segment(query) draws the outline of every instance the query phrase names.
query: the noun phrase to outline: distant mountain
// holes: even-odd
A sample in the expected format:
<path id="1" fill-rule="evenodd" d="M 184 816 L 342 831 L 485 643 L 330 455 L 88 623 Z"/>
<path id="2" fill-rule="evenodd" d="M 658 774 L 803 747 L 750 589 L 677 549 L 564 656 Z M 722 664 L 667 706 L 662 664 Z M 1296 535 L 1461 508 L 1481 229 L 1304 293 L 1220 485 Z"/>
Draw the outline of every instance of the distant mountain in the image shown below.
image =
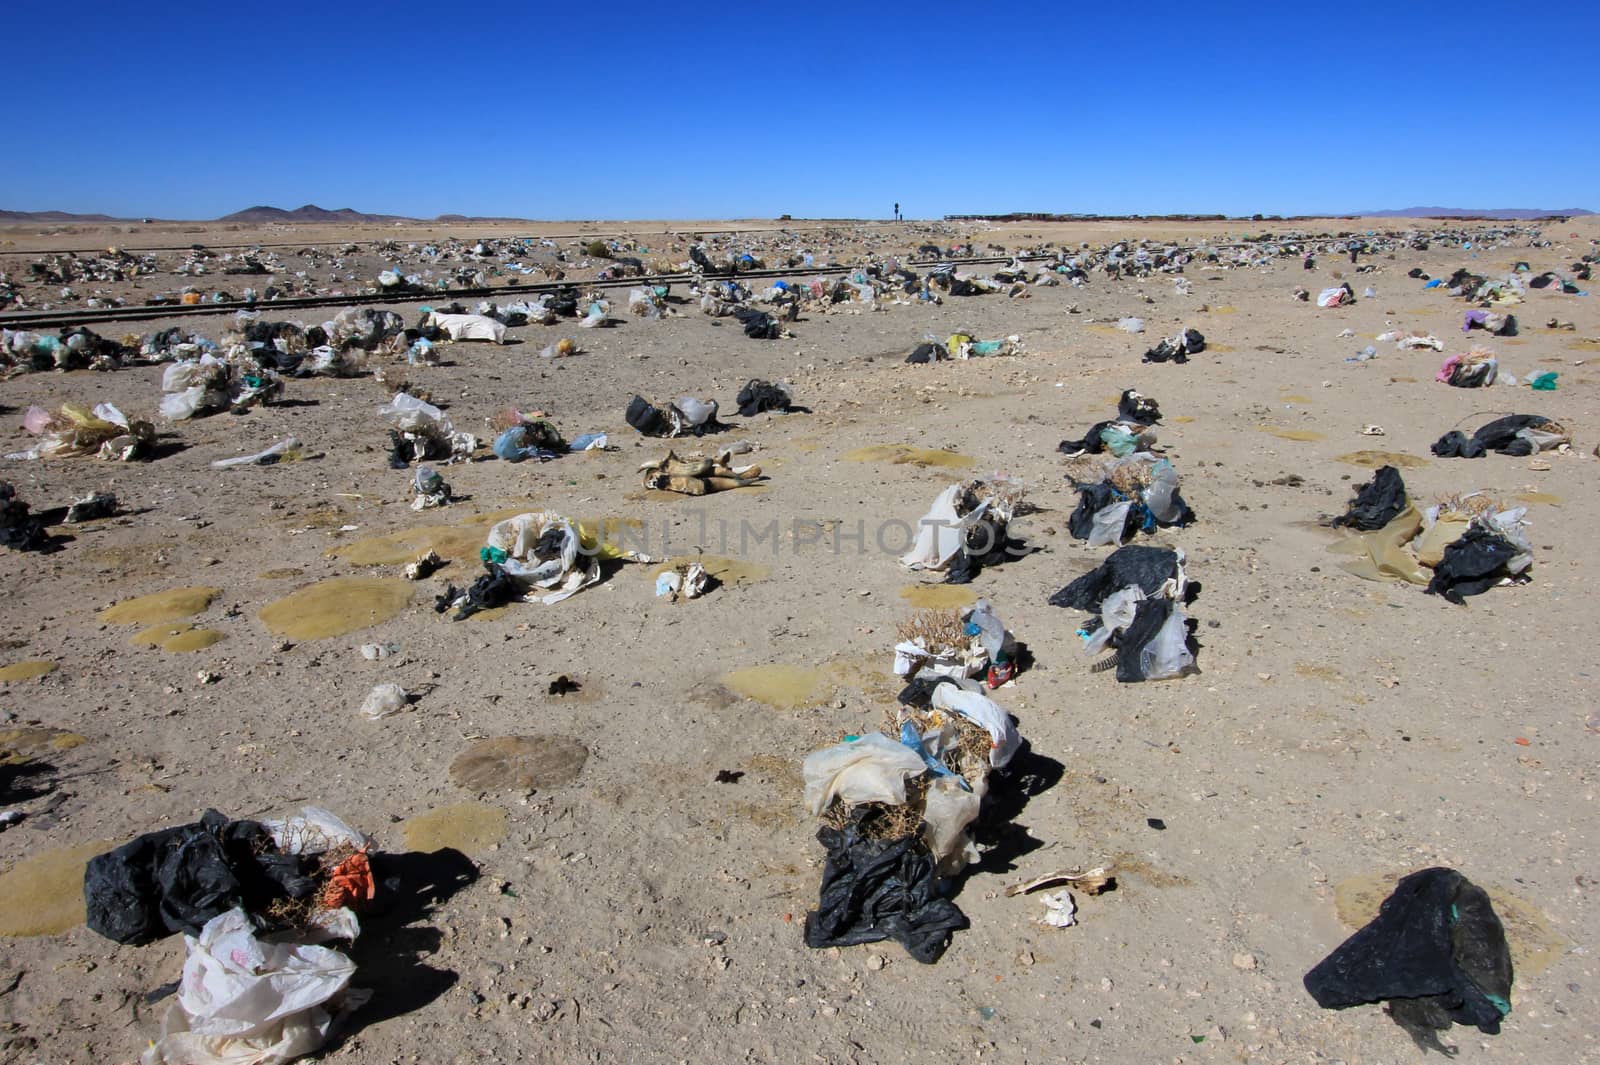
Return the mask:
<path id="1" fill-rule="evenodd" d="M 123 220 L 102 214 L 80 214 L 58 211 L 25 212 L 19 211 L 0 210 L 0 221 L 13 222 L 98 222 Z"/>
<path id="2" fill-rule="evenodd" d="M 1412 207 L 1403 209 L 1354 212 L 1358 216 L 1375 217 L 1457 218 L 1504 220 L 1527 220 L 1555 216 L 1588 216 L 1596 212 L 1579 208 L 1557 209 L 1519 209 L 1511 208 L 1489 209 L 1473 209 L 1438 207 Z"/>
<path id="3" fill-rule="evenodd" d="M 332 210 L 322 208 L 313 204 L 308 204 L 292 210 L 268 206 L 255 206 L 218 218 L 219 222 L 272 223 L 302 223 L 343 224 L 384 222 L 402 220 L 402 216 L 369 214 L 347 208 Z"/>

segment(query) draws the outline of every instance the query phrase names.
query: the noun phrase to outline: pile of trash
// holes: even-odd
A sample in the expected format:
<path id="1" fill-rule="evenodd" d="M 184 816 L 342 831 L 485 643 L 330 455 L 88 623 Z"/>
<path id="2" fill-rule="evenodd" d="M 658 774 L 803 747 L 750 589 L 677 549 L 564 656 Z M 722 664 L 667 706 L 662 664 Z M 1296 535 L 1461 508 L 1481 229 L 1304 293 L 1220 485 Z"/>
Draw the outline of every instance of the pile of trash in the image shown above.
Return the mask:
<path id="1" fill-rule="evenodd" d="M 1482 329 L 1494 335 L 1505 336 L 1516 336 L 1518 331 L 1517 321 L 1514 315 L 1479 309 L 1467 311 L 1464 317 L 1463 332 L 1470 332 L 1473 328 Z"/>
<path id="2" fill-rule="evenodd" d="M 1009 356 L 1021 353 L 1022 345 L 1020 336 L 1014 334 L 998 340 L 985 341 L 977 340 L 970 332 L 958 332 L 941 341 L 929 333 L 908 355 L 904 361 L 911 364 L 923 364 L 947 360 L 964 360 L 976 357 L 999 356 Z"/>
<path id="3" fill-rule="evenodd" d="M 968 926 L 967 918 L 949 897 L 951 879 L 981 856 L 970 835 L 991 786 L 1004 786 L 1003 773 L 1022 743 L 1009 714 L 983 694 L 977 682 L 942 677 L 917 679 L 900 695 L 900 705 L 886 710 L 887 731 L 848 737 L 838 744 L 814 752 L 803 761 L 806 806 L 822 823 L 816 836 L 827 850 L 817 909 L 806 915 L 805 943 L 813 949 L 894 940 L 916 960 L 932 964 L 944 953 L 954 932 Z"/>
<path id="4" fill-rule="evenodd" d="M 478 445 L 477 438 L 470 434 L 456 431 L 449 417 L 440 409 L 405 392 L 397 392 L 389 403 L 378 408 L 378 414 L 390 424 L 391 467 L 402 470 L 415 462 L 434 460 L 453 462 L 469 458 Z"/>
<path id="5" fill-rule="evenodd" d="M 1446 359 L 1436 375 L 1436 380 L 1459 388 L 1474 388 L 1491 386 L 1495 383 L 1498 373 L 1498 360 L 1493 351 L 1479 347 L 1475 347 L 1466 353 L 1453 355 Z"/>
<path id="6" fill-rule="evenodd" d="M 1098 568 L 1077 578 L 1047 600 L 1052 605 L 1080 610 L 1094 615 L 1077 630 L 1087 655 L 1097 655 L 1109 648 L 1116 654 L 1090 666 L 1092 673 L 1115 667 L 1117 681 L 1127 683 L 1181 677 L 1195 666 L 1192 631 L 1195 626 L 1184 609 L 1197 598 L 1199 585 L 1188 581 L 1183 550 L 1137 545 L 1118 547 Z"/>
<path id="7" fill-rule="evenodd" d="M 1018 669 L 1018 650 L 1014 635 L 998 620 L 988 599 L 981 599 L 968 609 L 930 609 L 919 611 L 898 626 L 893 665 L 894 674 L 911 680 L 943 678 L 980 678 L 989 689 L 999 688 L 1014 679 Z"/>
<path id="8" fill-rule="evenodd" d="M 492 423 L 496 433 L 492 446 L 493 453 L 503 461 L 515 463 L 531 459 L 543 462 L 550 461 L 569 451 L 569 446 L 555 426 L 547 420 L 529 416 L 513 409 L 502 412 Z"/>
<path id="9" fill-rule="evenodd" d="M 601 561 L 617 560 L 648 562 L 652 559 L 603 540 L 603 529 L 589 529 L 555 512 L 532 512 L 518 515 L 492 525 L 480 555 L 485 573 L 464 591 L 452 584 L 434 600 L 436 612 L 454 611 L 452 620 L 463 620 L 475 613 L 517 601 L 553 605 L 601 581 Z"/>
<path id="10" fill-rule="evenodd" d="M 1333 308 L 1350 305 L 1356 302 L 1355 294 L 1349 283 L 1343 283 L 1339 286 L 1322 290 L 1318 295 L 1316 302 L 1319 308 Z"/>
<path id="11" fill-rule="evenodd" d="M 1470 437 L 1458 430 L 1449 431 L 1431 446 L 1432 454 L 1441 457 L 1478 458 L 1490 451 L 1506 456 L 1523 457 L 1570 445 L 1571 437 L 1566 427 L 1553 419 L 1538 415 L 1513 414 L 1497 418 L 1479 427 Z"/>
<path id="12" fill-rule="evenodd" d="M 787 385 L 781 382 L 775 383 L 760 379 L 749 379 L 736 396 L 736 407 L 741 417 L 752 417 L 765 412 L 789 413 L 793 407 L 792 394 Z"/>
<path id="13" fill-rule="evenodd" d="M 1413 332 L 1403 333 L 1398 330 L 1389 330 L 1374 338 L 1381 343 L 1394 342 L 1398 350 L 1419 350 L 1425 348 L 1441 352 L 1444 348 L 1443 341 L 1431 335 Z"/>
<path id="14" fill-rule="evenodd" d="M 718 405 L 715 400 L 704 400 L 688 395 L 681 396 L 673 403 L 658 408 L 636 393 L 625 410 L 625 419 L 632 428 L 646 436 L 672 438 L 692 434 L 698 436 L 719 430 L 722 426 L 717 420 Z"/>
<path id="15" fill-rule="evenodd" d="M 659 320 L 673 314 L 666 301 L 670 291 L 669 286 L 663 285 L 654 285 L 644 288 L 630 289 L 628 300 L 628 310 L 633 316 Z"/>
<path id="16" fill-rule="evenodd" d="M 1140 532 L 1150 533 L 1159 527 L 1183 527 L 1194 520 L 1194 514 L 1179 492 L 1179 474 L 1168 459 L 1141 450 L 1122 457 L 1104 458 L 1088 455 L 1077 458 L 1067 476 L 1080 499 L 1068 521 L 1068 531 L 1075 539 L 1086 540 L 1090 547 L 1124 543 Z"/>
<path id="17" fill-rule="evenodd" d="M 643 464 L 639 468 L 643 485 L 646 489 L 658 489 L 696 496 L 743 487 L 756 483 L 761 477 L 761 468 L 756 465 L 732 466 L 732 450 L 722 450 L 713 458 L 695 456 L 681 459 L 670 449 L 663 457 Z"/>
<path id="18" fill-rule="evenodd" d="M 944 573 L 947 584 L 969 584 L 985 566 L 996 566 L 1027 551 L 1022 541 L 1009 536 L 1010 525 L 1026 495 L 1020 481 L 998 476 L 988 481 L 976 479 L 951 486 L 942 491 L 917 525 L 912 549 L 900 558 L 900 564 L 910 569 Z"/>
<path id="19" fill-rule="evenodd" d="M 1130 389 L 1124 391 L 1119 398 L 1117 418 L 1096 423 L 1079 440 L 1063 440 L 1058 445 L 1058 451 L 1070 457 L 1108 453 L 1120 459 L 1138 452 L 1149 452 L 1154 447 L 1157 437 L 1154 426 L 1162 417 L 1157 401 Z"/>
<path id="20" fill-rule="evenodd" d="M 1533 556 L 1526 520 L 1527 507 L 1505 507 L 1488 494 L 1477 492 L 1449 497 L 1420 511 L 1410 498 L 1398 469 L 1387 465 L 1377 470 L 1371 481 L 1361 487 L 1344 514 L 1332 519 L 1330 526 L 1350 528 L 1356 532 L 1328 548 L 1334 553 L 1351 556 L 1340 568 L 1368 580 L 1398 580 L 1419 585 L 1453 603 L 1464 606 L 1464 597 L 1481 593 L 1496 585 L 1528 582 Z"/>
<path id="21" fill-rule="evenodd" d="M 155 429 L 149 421 L 131 420 L 111 403 L 99 403 L 92 410 L 75 403 L 64 403 L 52 412 L 37 406 L 30 407 L 24 416 L 23 425 L 26 431 L 40 438 L 39 442 L 27 451 L 6 455 L 7 459 L 31 459 L 96 455 L 104 459 L 126 462 L 149 458 L 154 445 Z"/>
<path id="22" fill-rule="evenodd" d="M 160 414 L 169 420 L 184 420 L 225 410 L 240 412 L 257 405 L 270 403 L 282 395 L 283 381 L 276 371 L 262 367 L 254 358 L 242 358 L 237 355 L 221 358 L 206 352 L 197 359 L 175 362 L 168 365 L 163 374 L 161 387 L 164 394 L 159 406 Z"/>
<path id="23" fill-rule="evenodd" d="M 1171 362 L 1179 364 L 1187 363 L 1189 355 L 1199 353 L 1205 349 L 1205 338 L 1197 329 L 1187 328 L 1170 338 L 1164 339 L 1144 354 L 1142 361 L 1152 363 Z"/>
<path id="24" fill-rule="evenodd" d="M 357 966 L 343 953 L 321 943 L 355 940 L 361 930 L 355 910 L 376 898 L 377 888 L 369 857 L 370 840 L 327 811 L 310 806 L 282 821 L 235 821 L 208 809 L 199 822 L 149 833 L 89 861 L 83 886 L 88 928 L 120 944 L 143 945 L 181 931 L 187 952 L 175 1001 L 163 1018 L 161 1036 L 143 1051 L 141 1065 L 277 1065 L 318 1050 L 337 1017 L 360 1007 L 370 996 L 349 986 Z"/>
<path id="25" fill-rule="evenodd" d="M 105 338 L 84 327 L 63 328 L 58 336 L 49 336 L 25 330 L 0 329 L 0 367 L 15 373 L 92 369 L 102 371 L 116 370 L 139 361 L 139 349 L 131 344 Z"/>
<path id="26" fill-rule="evenodd" d="M 672 566 L 657 575 L 654 594 L 659 598 L 664 597 L 673 602 L 698 598 L 710 588 L 711 579 L 705 567 L 697 560 Z"/>

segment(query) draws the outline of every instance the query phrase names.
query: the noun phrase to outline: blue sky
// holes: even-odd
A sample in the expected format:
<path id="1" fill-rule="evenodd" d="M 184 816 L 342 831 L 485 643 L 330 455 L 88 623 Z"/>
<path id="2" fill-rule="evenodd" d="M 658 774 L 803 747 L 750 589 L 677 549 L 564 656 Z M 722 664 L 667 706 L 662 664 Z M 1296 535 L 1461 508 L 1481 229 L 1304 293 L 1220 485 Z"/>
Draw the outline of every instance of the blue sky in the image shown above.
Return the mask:
<path id="1" fill-rule="evenodd" d="M 429 217 L 445 212 L 564 219 L 884 216 L 898 200 L 909 217 L 1012 211 L 1294 213 L 1414 206 L 1599 208 L 1600 147 L 1590 90 L 1600 13 L 1594 0 L 1549 7 L 1464 0 L 1430 4 L 1360 0 L 1087 4 L 925 0 L 914 4 L 543 4 L 58 2 L 12 1 L 7 7 L 8 142 L 25 163 L 0 169 L 0 208 L 208 218 L 255 204 L 338 207 Z"/>

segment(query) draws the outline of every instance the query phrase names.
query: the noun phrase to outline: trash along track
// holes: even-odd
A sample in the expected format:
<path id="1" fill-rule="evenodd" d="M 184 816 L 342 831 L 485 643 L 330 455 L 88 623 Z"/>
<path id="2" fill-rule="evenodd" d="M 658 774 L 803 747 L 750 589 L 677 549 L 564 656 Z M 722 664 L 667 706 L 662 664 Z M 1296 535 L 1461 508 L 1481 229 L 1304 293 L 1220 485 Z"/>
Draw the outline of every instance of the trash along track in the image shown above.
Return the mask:
<path id="1" fill-rule="evenodd" d="M 69 326 L 112 321 L 130 321 L 234 313 L 242 309 L 292 310 L 300 308 L 444 301 L 459 298 L 550 293 L 569 288 L 608 289 L 691 282 L 701 275 L 681 272 L 604 280 L 571 280 L 473 287 L 434 291 L 411 289 L 401 292 L 292 297 L 247 303 L 243 301 L 193 305 L 173 304 L 145 305 L 63 311 L 19 312 L 0 316 L 0 327 L 44 327 Z M 857 266 L 822 266 L 802 270 L 772 269 L 741 271 L 736 274 L 704 274 L 705 278 L 784 278 L 799 274 L 837 276 L 857 270 Z M 910 262 L 909 267 L 933 267 L 947 262 L 980 265 L 1043 260 L 1050 256 L 1005 256 Z"/>

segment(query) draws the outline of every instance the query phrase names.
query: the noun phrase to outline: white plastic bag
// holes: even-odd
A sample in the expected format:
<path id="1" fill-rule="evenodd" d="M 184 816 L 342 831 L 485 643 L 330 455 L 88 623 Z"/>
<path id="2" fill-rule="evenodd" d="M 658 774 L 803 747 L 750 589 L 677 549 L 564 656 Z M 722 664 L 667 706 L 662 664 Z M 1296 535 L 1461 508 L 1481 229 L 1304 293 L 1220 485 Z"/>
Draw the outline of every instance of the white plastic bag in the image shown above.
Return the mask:
<path id="1" fill-rule="evenodd" d="M 529 601 L 552 605 L 599 581 L 601 576 L 598 558 L 594 557 L 579 558 L 580 537 L 572 521 L 560 515 L 546 512 L 519 515 L 495 524 L 488 533 L 486 545 L 506 551 L 507 559 L 502 565 L 506 573 L 527 585 L 550 590 L 547 595 L 529 591 L 525 598 Z M 546 531 L 553 528 L 561 530 L 561 551 L 553 558 L 542 562 L 534 557 L 534 549 Z"/>
<path id="2" fill-rule="evenodd" d="M 1101 627 L 1093 633 L 1085 643 L 1084 650 L 1091 655 L 1097 654 L 1104 648 L 1115 633 L 1131 624 L 1135 616 L 1138 602 L 1146 598 L 1138 585 L 1130 585 L 1108 595 L 1100 605 Z"/>
<path id="3" fill-rule="evenodd" d="M 318 946 L 268 942 L 258 939 L 245 911 L 236 908 L 208 921 L 198 937 L 184 937 L 188 952 L 176 1002 L 164 1017 L 161 1037 L 142 1054 L 141 1065 L 279 1065 L 316 1051 L 323 1044 L 334 1017 L 330 1009 L 336 997 L 343 996 L 342 1009 L 356 1008 L 368 996 L 346 993 L 356 964 L 336 950 Z"/>
<path id="4" fill-rule="evenodd" d="M 505 324 L 485 315 L 465 314 L 446 314 L 438 312 L 430 312 L 426 323 L 444 331 L 452 341 L 487 341 L 499 344 L 504 343 L 506 330 Z"/>
<path id="5" fill-rule="evenodd" d="M 1174 604 L 1167 619 L 1155 636 L 1140 649 L 1140 667 L 1146 680 L 1162 680 L 1177 676 L 1194 663 L 1194 659 L 1187 646 L 1187 635 L 1186 616 L 1180 606 Z"/>
<path id="6" fill-rule="evenodd" d="M 1144 504 L 1156 521 L 1166 524 L 1176 521 L 1181 515 L 1181 509 L 1176 503 L 1179 478 L 1176 470 L 1168 460 L 1162 459 L 1155 466 L 1152 472 L 1150 484 L 1144 489 L 1143 498 Z"/>
<path id="7" fill-rule="evenodd" d="M 958 517 L 955 506 L 961 490 L 960 485 L 952 485 L 939 494 L 927 513 L 919 522 L 915 541 L 911 550 L 900 559 L 901 564 L 912 569 L 942 569 L 962 547 L 966 528 L 982 516 L 988 505 L 986 501 L 965 517 Z"/>
<path id="8" fill-rule="evenodd" d="M 159 413 L 169 420 L 185 420 L 194 416 L 205 401 L 206 391 L 204 386 L 198 385 L 183 391 L 164 395 L 159 405 Z"/>
<path id="9" fill-rule="evenodd" d="M 368 721 L 377 721 L 401 712 L 409 704 L 409 697 L 403 687 L 393 682 L 387 682 L 376 685 L 365 698 L 360 707 L 360 712 Z"/>
<path id="10" fill-rule="evenodd" d="M 1088 546 L 1095 547 L 1110 544 L 1120 544 L 1126 524 L 1127 515 L 1133 503 L 1130 499 L 1109 504 L 1096 512 L 1093 517 L 1093 525 L 1087 540 Z"/>
<path id="11" fill-rule="evenodd" d="M 306 806 L 297 814 L 281 819 L 264 820 L 259 823 L 271 834 L 275 846 L 282 852 L 299 855 L 317 854 L 344 844 L 360 849 L 368 843 L 368 837 L 352 827 L 330 811 L 320 807 Z"/>
<path id="12" fill-rule="evenodd" d="M 960 778 L 951 776 L 936 776 L 930 783 L 926 793 L 923 818 L 925 825 L 923 839 L 936 860 L 938 876 L 950 876 L 982 857 L 967 832 L 968 828 L 977 818 L 987 786 L 987 776 L 970 782 L 971 791 L 962 786 Z"/>
<path id="13" fill-rule="evenodd" d="M 933 691 L 929 702 L 933 708 L 953 711 L 989 732 L 992 743 L 989 759 L 991 766 L 1000 768 L 1008 764 L 1020 746 L 1021 740 L 1008 713 L 983 694 L 964 689 L 954 684 L 938 684 Z"/>
<path id="14" fill-rule="evenodd" d="M 869 733 L 858 738 L 813 752 L 804 760 L 802 768 L 805 784 L 805 803 L 814 815 L 820 815 L 836 797 L 848 806 L 871 802 L 899 805 L 906 803 L 905 780 L 922 774 L 926 766 L 919 753 L 881 733 Z"/>
<path id="15" fill-rule="evenodd" d="M 453 430 L 453 425 L 441 409 L 403 392 L 397 392 L 389 403 L 378 408 L 378 413 L 390 422 L 392 427 L 402 432 L 436 432 L 442 436 L 448 436 Z"/>

